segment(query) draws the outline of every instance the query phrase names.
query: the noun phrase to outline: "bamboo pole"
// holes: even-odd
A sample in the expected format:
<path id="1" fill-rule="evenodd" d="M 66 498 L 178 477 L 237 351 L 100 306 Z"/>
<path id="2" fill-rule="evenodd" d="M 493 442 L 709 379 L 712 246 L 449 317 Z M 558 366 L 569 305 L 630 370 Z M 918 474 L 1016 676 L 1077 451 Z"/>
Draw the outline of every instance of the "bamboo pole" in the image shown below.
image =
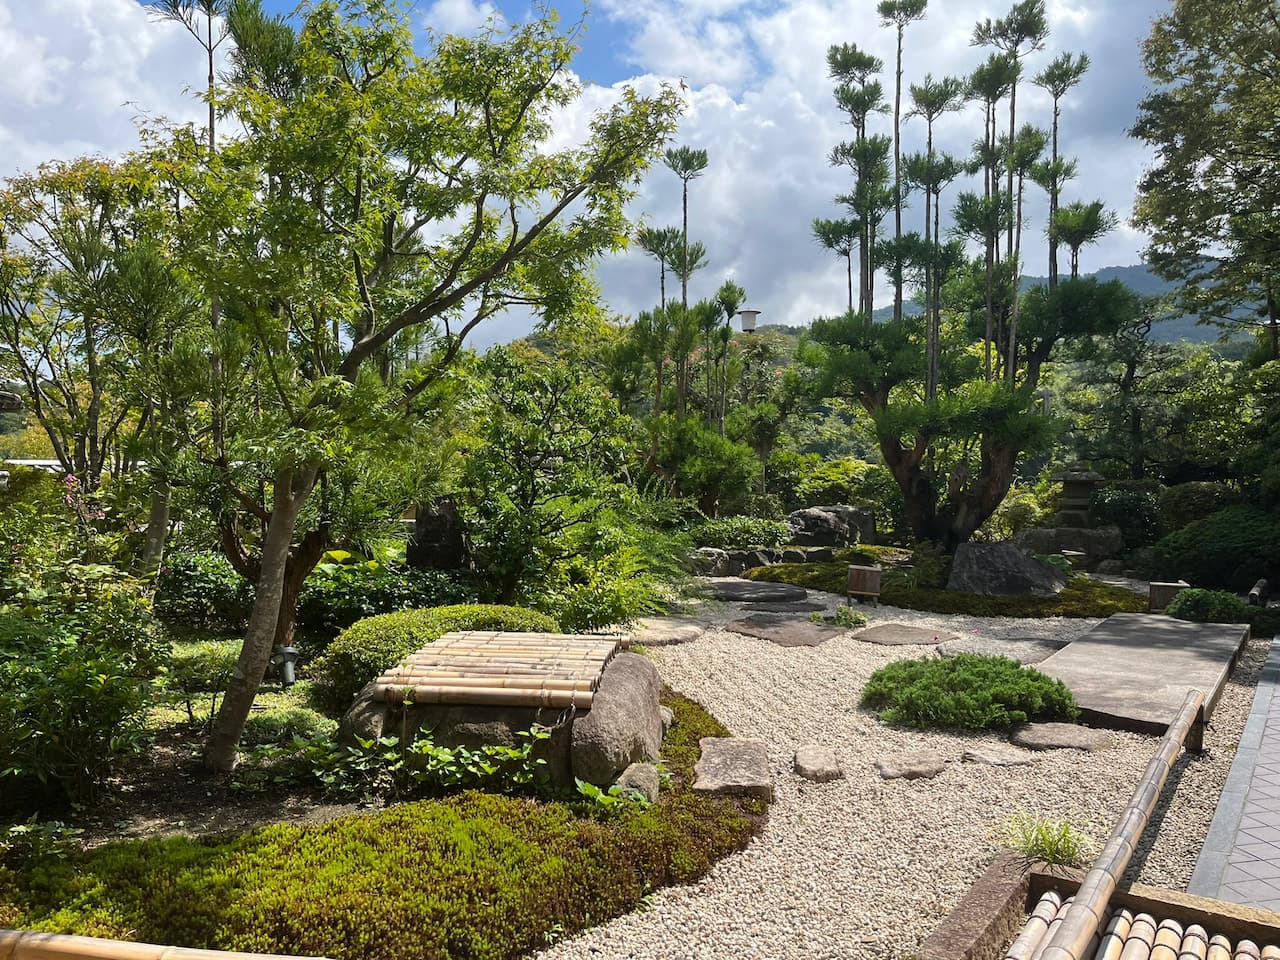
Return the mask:
<path id="1" fill-rule="evenodd" d="M 308 960 L 304 958 L 278 955 L 256 954 L 179 947 L 30 931 L 6 930 L 0 929 L 0 957 L 4 960 Z"/>
<path id="2" fill-rule="evenodd" d="M 1071 907 L 1062 923 L 1052 937 L 1043 955 L 1043 960 L 1085 960 L 1091 940 L 1096 937 L 1119 880 L 1130 860 L 1185 741 L 1202 714 L 1205 699 L 1202 691 L 1190 689 L 1175 720 L 1166 731 L 1160 747 L 1147 766 L 1138 788 L 1104 848 L 1077 890 Z"/>
<path id="3" fill-rule="evenodd" d="M 593 680 L 585 678 L 560 678 L 540 676 L 514 677 L 480 677 L 454 676 L 446 677 L 412 678 L 407 682 L 400 685 L 401 689 L 420 686 L 493 688 L 512 689 L 545 689 L 591 691 L 597 686 Z M 379 683 L 379 687 L 395 687 L 393 683 L 383 684 Z"/>
<path id="4" fill-rule="evenodd" d="M 461 704 L 470 705 L 589 708 L 593 699 L 592 691 L 540 690 L 515 688 L 481 687 L 449 687 L 417 685 L 413 686 L 376 686 L 373 695 L 389 702 L 409 702 L 415 704 Z"/>
<path id="5" fill-rule="evenodd" d="M 1120 960 L 1133 922 L 1133 915 L 1127 910 L 1122 909 L 1114 912 L 1109 921 L 1098 951 L 1094 960 Z"/>

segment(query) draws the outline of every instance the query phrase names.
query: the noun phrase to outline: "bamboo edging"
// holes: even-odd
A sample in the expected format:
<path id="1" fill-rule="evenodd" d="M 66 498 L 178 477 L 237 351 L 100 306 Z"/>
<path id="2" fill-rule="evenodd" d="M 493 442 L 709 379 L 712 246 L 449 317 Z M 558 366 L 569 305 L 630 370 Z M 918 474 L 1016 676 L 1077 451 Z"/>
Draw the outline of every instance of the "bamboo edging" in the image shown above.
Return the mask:
<path id="1" fill-rule="evenodd" d="M 1103 850 L 1081 883 L 1065 915 L 1040 956 L 1040 960 L 1084 960 L 1107 915 L 1107 907 L 1132 856 L 1186 740 L 1201 718 L 1205 699 L 1201 691 L 1193 689 L 1188 692 L 1175 721 L 1169 726 L 1156 753 L 1148 764 L 1133 796 Z"/>
<path id="2" fill-rule="evenodd" d="M 0 960 L 313 960 L 309 958 L 280 955 L 257 954 L 179 947 L 42 932 L 0 929 Z"/>

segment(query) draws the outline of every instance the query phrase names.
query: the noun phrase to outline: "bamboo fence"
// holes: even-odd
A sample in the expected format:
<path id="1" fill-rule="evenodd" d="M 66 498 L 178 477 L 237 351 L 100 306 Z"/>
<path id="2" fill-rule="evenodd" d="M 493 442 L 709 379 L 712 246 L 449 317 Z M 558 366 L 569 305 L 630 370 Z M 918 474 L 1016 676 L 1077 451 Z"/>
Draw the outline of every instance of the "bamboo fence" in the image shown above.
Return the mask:
<path id="1" fill-rule="evenodd" d="M 621 638 L 614 636 L 590 636 L 532 633 L 467 631 L 446 634 L 416 652 L 377 679 L 374 695 L 392 703 L 589 708 L 605 667 L 621 646 Z"/>

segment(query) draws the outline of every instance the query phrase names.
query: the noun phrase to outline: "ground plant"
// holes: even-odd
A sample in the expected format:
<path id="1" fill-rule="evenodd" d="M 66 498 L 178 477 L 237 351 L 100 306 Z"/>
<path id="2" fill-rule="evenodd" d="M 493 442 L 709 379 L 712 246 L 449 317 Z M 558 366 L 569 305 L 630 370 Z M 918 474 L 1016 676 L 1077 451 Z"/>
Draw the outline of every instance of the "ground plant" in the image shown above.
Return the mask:
<path id="1" fill-rule="evenodd" d="M 961 654 L 954 657 L 898 661 L 875 671 L 862 691 L 861 705 L 876 711 L 883 721 L 906 727 L 972 730 L 1004 729 L 1030 721 L 1072 721 L 1080 713 L 1069 690 L 1062 683 L 1007 658 Z"/>
<path id="2" fill-rule="evenodd" d="M 1088 838 L 1065 821 L 1043 816 L 1037 816 L 1027 813 L 1017 813 L 1003 822 L 997 832 L 997 837 L 1000 841 L 1029 859 L 1062 866 L 1083 867 L 1092 847 Z"/>

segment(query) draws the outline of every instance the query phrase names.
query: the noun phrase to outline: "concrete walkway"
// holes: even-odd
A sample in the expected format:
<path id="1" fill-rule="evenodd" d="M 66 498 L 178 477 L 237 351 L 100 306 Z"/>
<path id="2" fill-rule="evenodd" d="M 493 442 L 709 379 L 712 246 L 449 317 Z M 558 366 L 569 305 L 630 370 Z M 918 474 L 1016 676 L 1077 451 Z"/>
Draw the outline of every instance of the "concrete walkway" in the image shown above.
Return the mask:
<path id="1" fill-rule="evenodd" d="M 1280 912 L 1280 643 L 1273 642 L 1259 680 L 1252 708 L 1210 828 L 1188 888 L 1189 893 Z"/>

